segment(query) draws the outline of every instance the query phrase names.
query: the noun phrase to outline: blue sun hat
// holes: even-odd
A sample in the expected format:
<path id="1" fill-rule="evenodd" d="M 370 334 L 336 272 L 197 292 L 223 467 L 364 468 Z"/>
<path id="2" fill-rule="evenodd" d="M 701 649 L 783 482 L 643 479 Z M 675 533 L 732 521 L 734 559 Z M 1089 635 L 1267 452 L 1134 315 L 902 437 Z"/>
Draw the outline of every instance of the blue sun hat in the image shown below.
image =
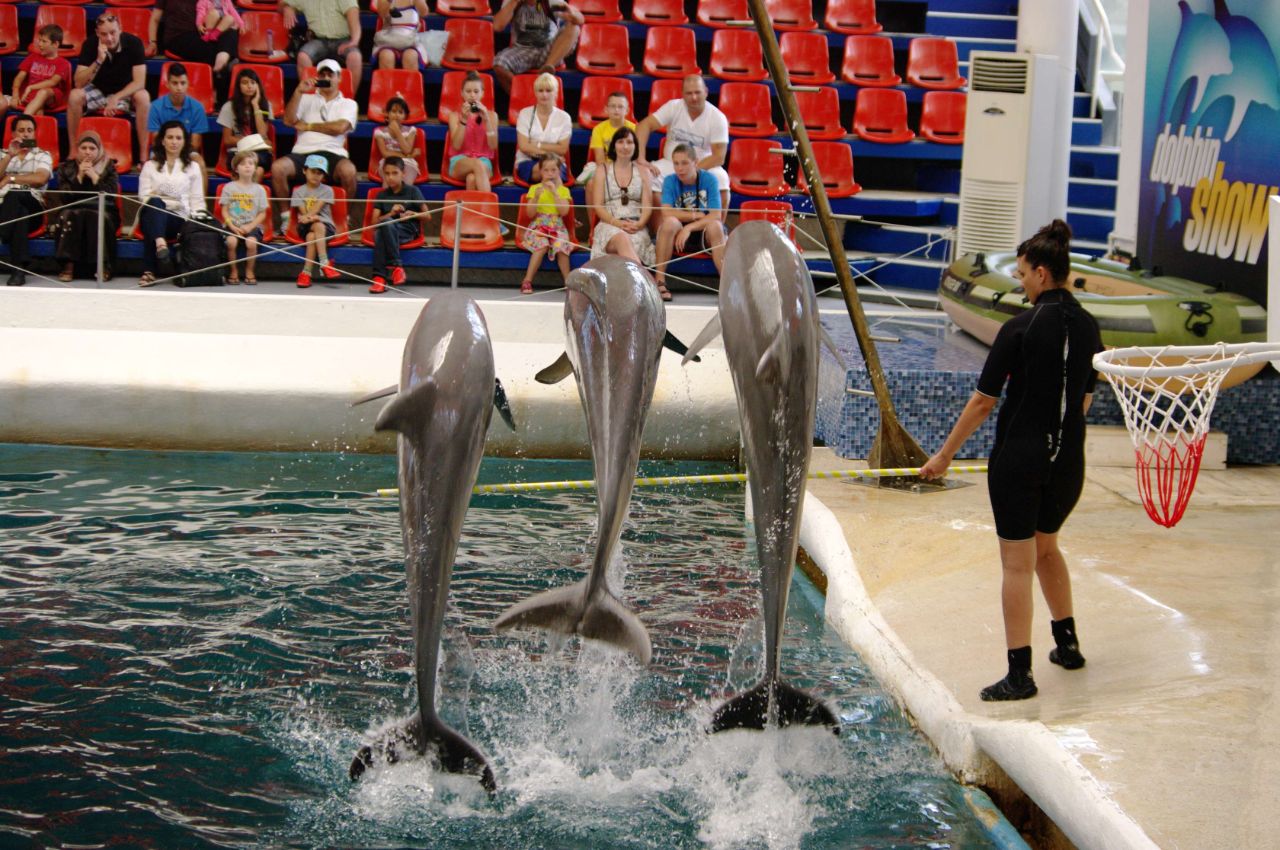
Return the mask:
<path id="1" fill-rule="evenodd" d="M 328 161 L 325 157 L 318 154 L 311 154 L 304 160 L 304 168 L 311 169 L 318 169 L 327 174 L 328 170 Z"/>

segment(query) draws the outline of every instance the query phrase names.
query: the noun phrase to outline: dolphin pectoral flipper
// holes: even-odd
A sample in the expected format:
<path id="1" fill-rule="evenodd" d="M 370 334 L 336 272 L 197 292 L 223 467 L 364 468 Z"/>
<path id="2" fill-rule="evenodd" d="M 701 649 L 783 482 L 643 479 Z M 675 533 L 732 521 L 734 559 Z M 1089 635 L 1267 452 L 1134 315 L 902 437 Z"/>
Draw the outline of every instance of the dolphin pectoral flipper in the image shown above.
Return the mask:
<path id="1" fill-rule="evenodd" d="M 382 398 L 394 395 L 398 389 L 398 385 L 391 385 L 367 394 L 351 402 L 349 406 L 354 407 Z"/>
<path id="2" fill-rule="evenodd" d="M 772 700 L 778 726 L 803 725 L 826 726 L 839 736 L 839 723 L 827 705 L 820 700 L 780 680 L 766 680 L 751 689 L 725 702 L 715 711 L 709 731 L 716 732 L 738 729 L 750 729 L 763 730 L 769 722 L 770 704 Z"/>
<path id="3" fill-rule="evenodd" d="M 639 618 L 606 589 L 591 602 L 587 602 L 587 578 L 575 584 L 542 592 L 511 607 L 496 620 L 494 626 L 499 631 L 516 628 L 535 628 L 567 635 L 578 634 L 585 638 L 609 643 L 631 654 L 642 664 L 647 665 L 653 655 L 647 630 Z"/>
<path id="4" fill-rule="evenodd" d="M 349 778 L 355 782 L 374 764 L 376 755 L 387 764 L 395 764 L 411 753 L 425 754 L 428 749 L 433 750 L 442 770 L 452 773 L 476 775 L 490 795 L 496 793 L 496 781 L 487 760 L 469 740 L 437 718 L 433 718 L 424 725 L 419 714 L 415 714 L 408 723 L 389 732 L 372 745 L 361 746 L 349 767 Z"/>
<path id="5" fill-rule="evenodd" d="M 687 355 L 689 351 L 688 347 L 668 330 L 664 332 L 663 346 L 682 356 Z M 696 362 L 701 362 L 700 358 L 695 355 L 689 355 L 682 363 L 690 359 Z"/>
<path id="6" fill-rule="evenodd" d="M 848 367 L 834 340 L 824 326 L 819 322 L 817 325 L 821 341 L 826 346 L 828 350 L 834 357 L 841 367 L 847 371 Z"/>
<path id="7" fill-rule="evenodd" d="M 516 427 L 507 395 L 499 378 L 495 377 L 494 398 L 494 405 L 502 419 L 512 431 L 516 431 Z"/>
<path id="8" fill-rule="evenodd" d="M 687 364 L 703 348 L 721 334 L 721 321 L 718 312 L 702 329 L 689 347 L 682 361 L 682 365 Z"/>
<path id="9" fill-rule="evenodd" d="M 398 393 L 380 412 L 375 422 L 375 431 L 393 430 L 406 433 L 415 427 L 419 428 L 428 416 L 433 405 L 436 394 L 436 385 L 433 378 L 427 377 L 409 391 Z"/>
<path id="10" fill-rule="evenodd" d="M 573 373 L 572 364 L 568 356 L 567 352 L 563 352 L 557 360 L 549 366 L 544 368 L 535 375 L 535 380 L 544 384 L 554 384 L 560 382 Z"/>
<path id="11" fill-rule="evenodd" d="M 791 342 L 786 334 L 778 333 L 758 361 L 755 372 L 756 380 L 771 384 L 782 384 L 788 377 L 790 372 L 791 356 Z"/>

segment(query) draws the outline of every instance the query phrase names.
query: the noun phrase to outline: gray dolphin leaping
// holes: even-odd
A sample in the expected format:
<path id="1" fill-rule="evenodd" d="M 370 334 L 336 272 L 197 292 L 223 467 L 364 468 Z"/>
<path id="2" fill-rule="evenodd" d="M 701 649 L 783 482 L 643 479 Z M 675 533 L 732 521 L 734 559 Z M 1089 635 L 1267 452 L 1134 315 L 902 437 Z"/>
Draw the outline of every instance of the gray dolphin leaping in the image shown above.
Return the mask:
<path id="1" fill-rule="evenodd" d="M 399 761 L 403 747 L 423 755 L 431 749 L 445 771 L 475 774 L 490 794 L 497 790 L 493 772 L 479 749 L 438 717 L 435 700 L 440 638 L 457 544 L 482 457 L 486 433 L 497 396 L 505 397 L 496 381 L 492 348 L 485 319 L 475 301 L 454 291 L 433 296 L 425 305 L 406 341 L 398 391 L 377 417 L 376 430 L 397 430 L 401 527 L 414 638 L 418 711 L 404 727 L 393 730 L 373 745 L 361 747 L 348 769 L 352 781 L 361 776 L 379 753 L 389 762 Z"/>
<path id="2" fill-rule="evenodd" d="M 785 683 L 780 676 L 780 649 L 792 571 L 796 556 L 802 504 L 814 432 L 820 346 L 823 342 L 812 279 L 794 244 L 773 224 L 759 221 L 738 225 L 728 239 L 721 276 L 718 315 L 690 346 L 692 354 L 721 332 L 738 402 L 760 573 L 765 639 L 764 674 L 760 684 L 722 704 L 713 717 L 711 731 L 795 724 L 826 725 L 839 732 L 837 719 L 823 702 Z"/>
<path id="3" fill-rule="evenodd" d="M 655 284 L 640 264 L 611 255 L 592 260 L 568 276 L 565 308 L 568 354 L 537 377 L 548 384 L 567 376 L 570 367 L 574 373 L 587 422 L 598 494 L 598 521 L 596 545 L 590 573 L 584 580 L 569 586 L 540 593 L 506 610 L 495 623 L 495 629 L 531 627 L 608 642 L 624 649 L 645 665 L 653 654 L 648 633 L 641 621 L 610 590 L 605 576 L 626 516 L 639 457 L 642 430 L 655 387 L 659 360 L 665 337 L 665 313 Z"/>

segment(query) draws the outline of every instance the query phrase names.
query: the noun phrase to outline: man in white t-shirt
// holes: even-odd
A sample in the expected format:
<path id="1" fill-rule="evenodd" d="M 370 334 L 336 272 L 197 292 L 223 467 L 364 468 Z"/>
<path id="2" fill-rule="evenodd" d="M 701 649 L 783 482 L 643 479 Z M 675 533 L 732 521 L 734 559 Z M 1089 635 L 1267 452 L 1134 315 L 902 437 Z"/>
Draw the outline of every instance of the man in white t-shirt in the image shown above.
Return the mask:
<path id="1" fill-rule="evenodd" d="M 272 162 L 273 204 L 282 222 L 281 233 L 287 230 L 288 201 L 291 182 L 300 182 L 306 157 L 318 154 L 328 160 L 330 183 L 337 182 L 344 190 L 348 198 L 355 198 L 357 170 L 347 154 L 346 139 L 356 126 L 359 108 L 354 100 L 344 97 L 340 91 L 341 67 L 333 59 L 325 59 L 318 64 L 316 77 L 299 83 L 285 109 L 283 122 L 296 130 L 297 135 L 291 153 Z M 360 227 L 361 205 L 351 203 L 348 207 L 349 230 Z"/>
<path id="2" fill-rule="evenodd" d="M 682 99 L 669 101 L 654 111 L 636 126 L 638 154 L 637 163 L 649 171 L 653 191 L 660 192 L 665 178 L 675 172 L 670 155 L 678 144 L 690 145 L 697 153 L 697 169 L 712 173 L 720 185 L 722 221 L 729 204 L 729 176 L 724 167 L 729 141 L 729 125 L 726 116 L 716 107 L 707 102 L 707 88 L 701 75 L 690 75 L 683 80 Z M 666 130 L 663 158 L 650 162 L 645 159 L 649 134 L 665 126 Z"/>

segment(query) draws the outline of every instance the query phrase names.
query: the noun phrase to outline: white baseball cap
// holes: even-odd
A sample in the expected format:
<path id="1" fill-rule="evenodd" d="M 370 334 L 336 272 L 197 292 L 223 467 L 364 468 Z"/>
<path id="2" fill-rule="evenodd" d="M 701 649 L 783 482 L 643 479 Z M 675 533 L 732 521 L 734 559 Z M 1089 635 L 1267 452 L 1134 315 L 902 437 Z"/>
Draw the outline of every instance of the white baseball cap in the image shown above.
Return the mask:
<path id="1" fill-rule="evenodd" d="M 334 59 L 323 59 L 317 66 L 317 72 L 323 70 L 329 70 L 336 76 L 341 76 L 342 70 L 341 66 Z"/>

